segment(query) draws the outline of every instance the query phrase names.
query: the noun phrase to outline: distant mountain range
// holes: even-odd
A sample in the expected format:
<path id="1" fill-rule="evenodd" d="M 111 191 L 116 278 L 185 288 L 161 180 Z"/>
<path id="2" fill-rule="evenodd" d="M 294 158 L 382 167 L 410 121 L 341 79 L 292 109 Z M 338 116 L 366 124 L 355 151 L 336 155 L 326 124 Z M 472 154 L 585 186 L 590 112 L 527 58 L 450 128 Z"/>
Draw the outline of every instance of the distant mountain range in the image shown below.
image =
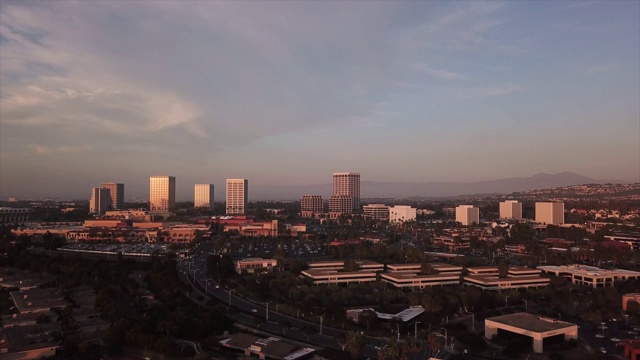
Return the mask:
<path id="1" fill-rule="evenodd" d="M 597 180 L 570 172 L 564 172 L 555 174 L 540 173 L 533 176 L 500 179 L 487 181 L 463 183 L 449 182 L 408 183 L 365 181 L 361 181 L 361 198 L 394 198 L 423 197 L 446 197 L 475 194 L 507 194 L 515 192 L 583 184 L 606 183 L 625 183 L 624 181 L 602 180 Z M 249 187 L 249 197 L 251 201 L 268 200 L 298 200 L 304 194 L 322 195 L 326 200 L 332 193 L 332 184 L 322 184 L 320 185 L 273 186 L 262 186 L 258 185 Z"/>

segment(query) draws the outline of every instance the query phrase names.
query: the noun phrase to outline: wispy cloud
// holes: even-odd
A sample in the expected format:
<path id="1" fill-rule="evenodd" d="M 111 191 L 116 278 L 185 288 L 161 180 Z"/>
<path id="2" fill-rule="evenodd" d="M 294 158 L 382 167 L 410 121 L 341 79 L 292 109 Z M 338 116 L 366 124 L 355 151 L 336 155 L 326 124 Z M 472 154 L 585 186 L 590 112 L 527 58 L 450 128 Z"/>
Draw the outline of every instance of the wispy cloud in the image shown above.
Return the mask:
<path id="1" fill-rule="evenodd" d="M 34 144 L 30 144 L 28 147 L 37 155 L 60 154 L 83 153 L 88 152 L 92 150 L 90 146 L 73 146 L 69 145 L 53 146 L 47 146 Z"/>
<path id="2" fill-rule="evenodd" d="M 460 79 L 465 77 L 458 73 L 442 69 L 438 69 L 433 67 L 426 63 L 418 63 L 413 65 L 413 68 L 419 71 L 427 74 L 434 77 L 445 79 Z"/>
<path id="3" fill-rule="evenodd" d="M 590 75 L 602 73 L 610 71 L 615 69 L 619 67 L 619 64 L 612 62 L 606 64 L 588 67 L 584 69 L 583 68 L 583 72 Z"/>

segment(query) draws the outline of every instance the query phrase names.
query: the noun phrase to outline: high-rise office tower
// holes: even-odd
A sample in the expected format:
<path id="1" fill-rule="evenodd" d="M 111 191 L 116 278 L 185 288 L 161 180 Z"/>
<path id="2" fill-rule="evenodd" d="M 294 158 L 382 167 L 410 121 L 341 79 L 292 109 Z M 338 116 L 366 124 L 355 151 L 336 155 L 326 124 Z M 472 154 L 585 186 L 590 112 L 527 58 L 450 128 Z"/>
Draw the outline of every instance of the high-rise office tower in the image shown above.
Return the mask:
<path id="1" fill-rule="evenodd" d="M 330 218 L 337 218 L 343 214 L 349 214 L 353 213 L 353 204 L 354 202 L 352 196 L 342 195 L 332 195 L 329 199 L 329 208 Z"/>
<path id="2" fill-rule="evenodd" d="M 226 215 L 240 215 L 245 214 L 245 210 L 248 198 L 248 179 L 226 179 Z"/>
<path id="3" fill-rule="evenodd" d="M 111 200 L 110 189 L 100 187 L 92 188 L 92 195 L 90 201 L 90 213 L 92 213 L 100 215 L 105 213 L 110 208 L 111 204 Z"/>
<path id="4" fill-rule="evenodd" d="M 522 203 L 520 203 L 516 200 L 508 200 L 499 203 L 499 210 L 501 219 L 522 219 Z"/>
<path id="5" fill-rule="evenodd" d="M 124 184 L 112 182 L 102 183 L 101 186 L 102 188 L 106 188 L 110 190 L 111 198 L 111 210 L 122 209 L 124 208 Z"/>
<path id="6" fill-rule="evenodd" d="M 303 195 L 300 201 L 301 207 L 301 215 L 304 217 L 310 217 L 323 212 L 324 206 L 322 196 L 318 195 Z"/>
<path id="7" fill-rule="evenodd" d="M 456 221 L 461 223 L 462 225 L 466 226 L 474 224 L 479 224 L 479 208 L 475 207 L 471 205 L 461 205 L 456 208 Z"/>
<path id="8" fill-rule="evenodd" d="M 535 222 L 551 225 L 560 225 L 564 224 L 564 202 L 535 202 Z"/>
<path id="9" fill-rule="evenodd" d="M 209 210 L 213 210 L 214 204 L 214 184 L 195 184 L 194 193 L 194 208 L 203 208 Z"/>
<path id="10" fill-rule="evenodd" d="M 176 178 L 172 176 L 150 176 L 150 211 L 161 212 L 165 212 L 172 211 L 175 207 Z"/>
<path id="11" fill-rule="evenodd" d="M 333 196 L 350 196 L 353 202 L 352 206 L 352 210 L 360 210 L 360 173 L 343 172 L 341 173 L 333 173 Z"/>

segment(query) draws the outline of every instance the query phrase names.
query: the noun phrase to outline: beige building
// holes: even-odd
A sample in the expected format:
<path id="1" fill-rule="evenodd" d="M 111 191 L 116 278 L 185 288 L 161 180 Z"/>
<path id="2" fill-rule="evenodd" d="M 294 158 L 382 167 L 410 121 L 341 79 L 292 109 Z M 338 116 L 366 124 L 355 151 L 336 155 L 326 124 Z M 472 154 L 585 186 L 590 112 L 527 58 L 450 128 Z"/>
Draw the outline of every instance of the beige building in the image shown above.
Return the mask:
<path id="1" fill-rule="evenodd" d="M 564 224 L 564 203 L 560 202 L 535 202 L 535 221 L 539 223 L 550 225 L 560 225 Z"/>
<path id="2" fill-rule="evenodd" d="M 352 196 L 340 195 L 332 195 L 329 200 L 329 208 L 330 218 L 337 218 L 343 214 L 349 214 L 353 213 L 353 204 L 354 202 Z"/>
<path id="3" fill-rule="evenodd" d="M 248 197 L 248 179 L 226 179 L 226 215 L 241 215 L 245 214 Z"/>
<path id="4" fill-rule="evenodd" d="M 97 188 L 92 188 L 92 195 L 90 201 L 90 213 L 96 214 L 100 215 L 106 213 L 106 211 L 110 209 L 112 202 L 110 190 L 106 188 L 95 187 Z"/>
<path id="5" fill-rule="evenodd" d="M 301 209 L 301 216 L 306 217 L 313 217 L 324 212 L 324 206 L 322 196 L 318 195 L 303 195 L 300 201 Z"/>
<path id="6" fill-rule="evenodd" d="M 634 279 L 640 279 L 640 272 L 621 269 L 606 270 L 591 266 L 574 264 L 575 265 L 551 266 L 537 266 L 544 273 L 567 278 L 573 283 L 587 285 L 598 288 L 613 286 L 616 281 L 624 281 Z"/>
<path id="7" fill-rule="evenodd" d="M 110 210 L 118 210 L 124 208 L 124 184 L 120 183 L 110 182 L 102 183 L 100 187 L 109 189 L 111 198 L 111 205 Z"/>
<path id="8" fill-rule="evenodd" d="M 340 173 L 333 173 L 333 191 L 332 195 L 337 196 L 350 196 L 353 202 L 352 206 L 352 210 L 358 210 L 360 207 L 360 173 L 342 172 Z"/>
<path id="9" fill-rule="evenodd" d="M 150 176 L 150 211 L 155 212 L 171 212 L 175 207 L 176 178 L 172 176 Z"/>
<path id="10" fill-rule="evenodd" d="M 416 208 L 412 208 L 411 206 L 401 205 L 397 205 L 389 208 L 389 223 L 402 223 L 410 221 L 415 221 L 416 217 Z"/>
<path id="11" fill-rule="evenodd" d="M 479 218 L 479 208 L 475 207 L 471 205 L 459 205 L 456 209 L 456 221 L 460 223 L 464 226 L 467 226 L 480 223 Z"/>
<path id="12" fill-rule="evenodd" d="M 500 202 L 499 205 L 500 219 L 522 219 L 522 203 L 520 203 L 516 200 L 505 200 L 507 201 Z"/>
<path id="13" fill-rule="evenodd" d="M 277 266 L 277 260 L 273 259 L 253 258 L 244 258 L 246 259 L 239 260 L 235 262 L 235 270 L 239 275 L 244 271 L 249 273 L 253 273 L 257 269 L 264 269 L 268 271 Z"/>
<path id="14" fill-rule="evenodd" d="M 485 319 L 485 337 L 489 339 L 503 331 L 527 336 L 532 338 L 533 348 L 534 353 L 543 353 L 543 347 L 544 339 L 558 336 L 562 336 L 566 340 L 578 338 L 578 326 L 571 323 L 560 321 L 556 319 L 533 315 L 526 313 L 513 313 L 515 314 L 504 315 Z"/>
<path id="15" fill-rule="evenodd" d="M 200 208 L 209 210 L 213 210 L 214 206 L 214 184 L 195 184 L 194 189 L 194 208 Z"/>

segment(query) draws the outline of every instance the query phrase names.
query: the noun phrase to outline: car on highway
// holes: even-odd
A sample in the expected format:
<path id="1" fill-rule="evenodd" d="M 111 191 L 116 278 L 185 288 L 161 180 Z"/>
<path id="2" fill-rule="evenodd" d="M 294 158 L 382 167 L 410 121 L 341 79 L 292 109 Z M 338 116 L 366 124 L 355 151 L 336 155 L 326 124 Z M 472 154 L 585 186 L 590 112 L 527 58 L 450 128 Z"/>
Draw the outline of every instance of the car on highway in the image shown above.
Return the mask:
<path id="1" fill-rule="evenodd" d="M 257 313 L 257 308 L 256 310 L 255 308 L 251 310 L 253 313 Z"/>
<path id="2" fill-rule="evenodd" d="M 603 347 L 601 347 L 600 350 L 603 354 L 606 354 L 607 352 L 607 350 Z"/>
<path id="3" fill-rule="evenodd" d="M 614 342 L 619 342 L 622 340 L 618 338 L 613 337 L 615 338 L 611 338 L 611 341 Z"/>
<path id="4" fill-rule="evenodd" d="M 595 337 L 598 338 L 604 338 L 604 335 L 602 334 L 596 334 Z"/>

